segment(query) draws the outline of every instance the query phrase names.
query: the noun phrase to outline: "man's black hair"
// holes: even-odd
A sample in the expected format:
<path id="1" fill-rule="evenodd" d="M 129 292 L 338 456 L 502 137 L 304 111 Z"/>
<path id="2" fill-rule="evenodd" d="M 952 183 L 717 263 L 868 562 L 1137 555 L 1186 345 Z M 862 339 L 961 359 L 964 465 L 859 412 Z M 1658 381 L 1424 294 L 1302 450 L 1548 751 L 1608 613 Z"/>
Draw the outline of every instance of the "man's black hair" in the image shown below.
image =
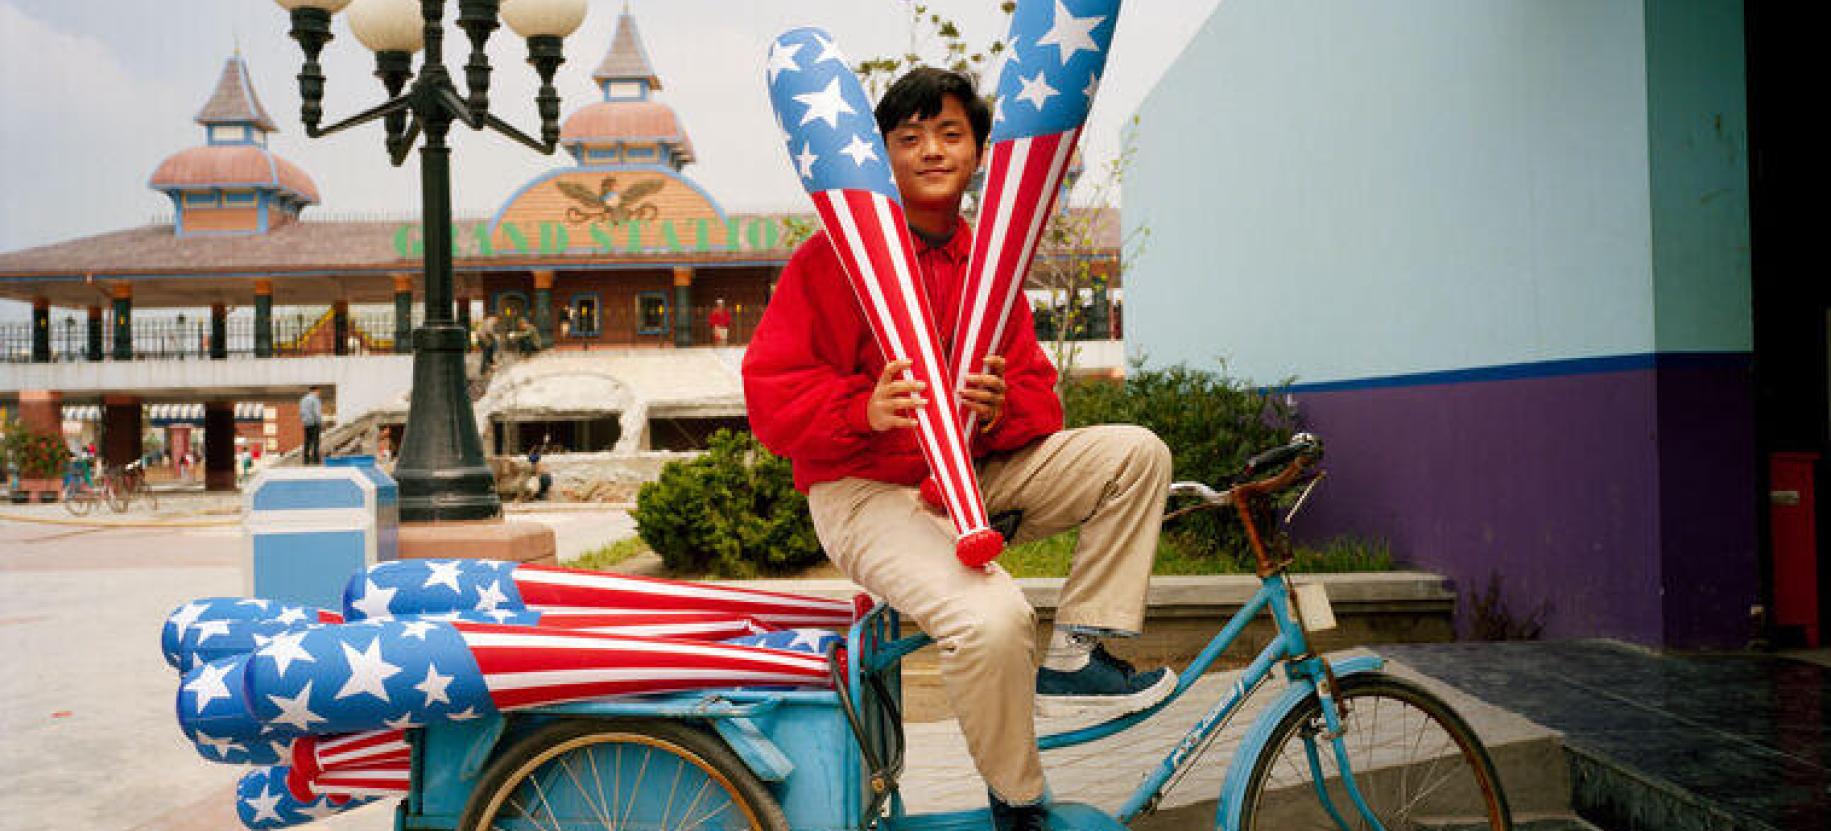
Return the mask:
<path id="1" fill-rule="evenodd" d="M 982 150 L 991 128 L 991 113 L 985 102 L 977 94 L 970 78 L 959 73 L 933 67 L 916 67 L 895 81 L 885 93 L 875 108 L 875 118 L 881 133 L 886 135 L 913 116 L 922 119 L 932 118 L 941 111 L 946 96 L 952 96 L 960 102 L 967 116 L 977 144 Z"/>

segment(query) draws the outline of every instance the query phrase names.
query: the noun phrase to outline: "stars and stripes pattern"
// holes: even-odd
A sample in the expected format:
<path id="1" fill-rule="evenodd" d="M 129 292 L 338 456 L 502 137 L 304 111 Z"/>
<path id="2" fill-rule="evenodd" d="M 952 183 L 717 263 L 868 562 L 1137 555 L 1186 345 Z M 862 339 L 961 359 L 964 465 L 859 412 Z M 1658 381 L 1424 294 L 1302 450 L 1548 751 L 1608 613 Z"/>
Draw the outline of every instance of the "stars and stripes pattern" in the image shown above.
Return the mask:
<path id="1" fill-rule="evenodd" d="M 994 559 L 1002 548 L 1002 538 L 989 528 L 982 496 L 955 406 L 944 392 L 954 387 L 926 292 L 922 290 L 914 249 L 882 139 L 863 89 L 829 34 L 817 28 L 799 28 L 780 35 L 771 45 L 765 70 L 771 102 L 797 177 L 812 200 L 885 359 L 913 362 L 904 377 L 927 384 L 926 405 L 916 412 L 918 440 L 958 536 L 957 555 L 976 567 Z"/>
<path id="2" fill-rule="evenodd" d="M 406 740 L 404 731 L 391 729 L 330 736 L 302 736 L 293 742 L 286 784 L 296 800 L 307 801 L 325 793 L 351 795 L 386 795 L 397 791 L 404 793 L 409 781 L 411 749 Z"/>
<path id="3" fill-rule="evenodd" d="M 1007 42 L 1012 47 L 1001 73 L 979 216 L 960 307 L 956 311 L 950 366 L 957 379 L 982 372 L 986 355 L 1005 353 L 1010 316 L 1076 147 L 1104 70 L 1121 0 L 1020 0 L 1015 9 Z M 976 419 L 972 413 L 963 411 L 969 438 Z"/>
<path id="4" fill-rule="evenodd" d="M 862 594 L 845 601 L 780 592 L 488 560 L 401 560 L 377 564 L 352 579 L 345 592 L 345 611 L 351 621 L 474 611 L 488 613 L 524 610 L 542 613 L 544 625 L 566 625 L 553 615 L 643 614 L 658 626 L 669 615 L 685 625 L 715 613 L 731 620 L 748 619 L 765 628 L 814 627 L 846 627 L 870 609 L 870 599 Z"/>
<path id="5" fill-rule="evenodd" d="M 194 600 L 179 607 L 166 617 L 161 630 L 161 652 L 169 666 L 185 671 L 193 667 L 185 665 L 183 646 L 186 636 L 191 637 L 198 645 L 209 644 L 214 649 L 215 638 L 225 635 L 239 622 L 251 623 L 274 622 L 284 625 L 341 622 L 343 617 L 334 611 L 279 604 L 267 599 L 240 597 L 213 597 Z"/>
<path id="6" fill-rule="evenodd" d="M 829 683 L 823 657 L 768 648 L 669 638 L 637 637 L 496 624 L 415 619 L 369 621 L 307 629 L 279 636 L 256 652 L 204 664 L 185 676 L 177 701 L 178 717 L 185 732 L 235 740 L 394 729 L 462 721 L 501 711 L 607 696 L 760 685 L 825 686 Z"/>
<path id="7" fill-rule="evenodd" d="M 236 788 L 236 812 L 244 827 L 258 831 L 290 827 L 373 803 L 374 798 L 327 795 L 305 800 L 297 799 L 286 786 L 288 772 L 285 766 L 255 768 L 242 777 Z"/>

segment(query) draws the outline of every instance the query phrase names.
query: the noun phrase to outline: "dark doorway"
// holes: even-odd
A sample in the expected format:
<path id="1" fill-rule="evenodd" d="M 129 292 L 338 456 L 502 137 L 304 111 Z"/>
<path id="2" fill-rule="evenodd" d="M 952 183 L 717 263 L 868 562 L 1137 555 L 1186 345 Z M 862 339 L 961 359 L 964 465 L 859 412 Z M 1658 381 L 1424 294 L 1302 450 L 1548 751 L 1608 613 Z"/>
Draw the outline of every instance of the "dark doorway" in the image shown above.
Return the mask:
<path id="1" fill-rule="evenodd" d="M 1774 2 L 1745 2 L 1750 146 L 1753 332 L 1757 433 L 1764 496 L 1769 492 L 1769 463 L 1774 453 L 1803 452 L 1822 454 L 1817 469 L 1818 512 L 1817 562 L 1820 632 L 1831 620 L 1831 566 L 1826 557 L 1826 465 L 1822 459 L 1831 438 L 1831 408 L 1827 395 L 1828 354 L 1827 317 L 1831 312 L 1831 283 L 1818 247 L 1822 212 L 1818 187 L 1824 180 L 1825 157 L 1821 130 L 1813 127 L 1823 99 L 1821 41 L 1825 14 L 1823 4 Z M 1768 586 L 1785 577 L 1774 573 L 1773 531 L 1764 499 L 1762 531 Z M 1776 630 L 1776 637 L 1784 640 L 1790 633 Z"/>

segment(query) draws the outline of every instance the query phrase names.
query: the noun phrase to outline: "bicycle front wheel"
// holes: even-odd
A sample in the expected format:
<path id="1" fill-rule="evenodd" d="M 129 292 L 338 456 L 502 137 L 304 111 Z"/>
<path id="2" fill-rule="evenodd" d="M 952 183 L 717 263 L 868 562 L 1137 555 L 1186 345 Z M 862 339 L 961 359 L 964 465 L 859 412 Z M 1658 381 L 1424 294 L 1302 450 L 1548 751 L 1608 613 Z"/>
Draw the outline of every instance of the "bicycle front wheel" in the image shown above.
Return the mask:
<path id="1" fill-rule="evenodd" d="M 60 497 L 67 511 L 73 515 L 79 517 L 87 515 L 93 507 L 94 503 L 93 494 L 86 493 L 81 483 L 67 483 L 63 489 Z"/>
<path id="2" fill-rule="evenodd" d="M 158 500 L 144 473 L 140 473 L 136 478 L 134 490 L 136 497 L 145 501 L 149 509 L 157 511 L 158 507 Z"/>
<path id="3" fill-rule="evenodd" d="M 721 742 L 703 731 L 668 722 L 560 721 L 535 731 L 502 753 L 482 776 L 458 825 L 467 831 L 532 831 L 536 829 L 686 831 L 789 831 L 782 809 L 755 775 Z"/>
<path id="4" fill-rule="evenodd" d="M 1367 673 L 1340 677 L 1343 745 L 1356 788 L 1386 831 L 1509 831 L 1513 826 L 1493 761 L 1468 724 L 1438 697 L 1414 683 L 1381 673 Z M 1312 694 L 1275 727 L 1263 752 L 1256 759 L 1243 801 L 1241 829 L 1371 829 L 1345 787 L 1317 696 Z"/>

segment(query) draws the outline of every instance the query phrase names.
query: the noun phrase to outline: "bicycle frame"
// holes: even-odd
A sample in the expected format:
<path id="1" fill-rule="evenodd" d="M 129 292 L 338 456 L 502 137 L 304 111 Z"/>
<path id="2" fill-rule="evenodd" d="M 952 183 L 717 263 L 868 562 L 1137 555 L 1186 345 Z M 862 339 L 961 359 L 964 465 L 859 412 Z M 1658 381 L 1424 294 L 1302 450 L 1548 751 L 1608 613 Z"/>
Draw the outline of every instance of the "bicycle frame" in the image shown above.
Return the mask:
<path id="1" fill-rule="evenodd" d="M 1205 713 L 1114 814 L 1123 825 L 1152 810 L 1177 774 L 1201 755 L 1196 749 L 1204 747 L 1239 711 L 1244 701 L 1269 678 L 1275 664 L 1284 663 L 1290 687 L 1258 717 L 1234 756 L 1220 796 L 1217 827 L 1227 831 L 1235 830 L 1252 762 L 1263 749 L 1274 726 L 1313 692 L 1319 692 L 1339 770 L 1349 771 L 1344 748 L 1340 747 L 1340 712 L 1329 690 L 1328 673 L 1341 676 L 1378 670 L 1384 663 L 1378 656 L 1363 656 L 1327 663 L 1310 652 L 1306 633 L 1291 608 L 1290 589 L 1283 574 L 1275 573 L 1263 578 L 1261 587 L 1180 674 L 1174 691 L 1154 707 L 1094 726 L 1038 737 L 1039 750 L 1072 747 L 1119 734 L 1157 715 L 1188 691 L 1261 612 L 1269 610 L 1278 632 L 1247 667 L 1226 694 Z M 932 641 L 923 633 L 891 640 L 884 637 L 901 623 L 894 611 L 880 605 L 852 628 L 848 638 L 849 653 L 858 657 L 849 669 L 849 686 L 854 701 L 866 701 L 863 674 L 892 671 L 903 658 Z M 1342 777 L 1355 809 L 1376 828 L 1380 826 L 1350 777 Z M 906 816 L 900 798 L 890 799 L 892 823 Z M 883 743 L 888 737 L 867 737 L 868 741 Z M 1321 760 L 1311 757 L 1313 769 Z"/>

